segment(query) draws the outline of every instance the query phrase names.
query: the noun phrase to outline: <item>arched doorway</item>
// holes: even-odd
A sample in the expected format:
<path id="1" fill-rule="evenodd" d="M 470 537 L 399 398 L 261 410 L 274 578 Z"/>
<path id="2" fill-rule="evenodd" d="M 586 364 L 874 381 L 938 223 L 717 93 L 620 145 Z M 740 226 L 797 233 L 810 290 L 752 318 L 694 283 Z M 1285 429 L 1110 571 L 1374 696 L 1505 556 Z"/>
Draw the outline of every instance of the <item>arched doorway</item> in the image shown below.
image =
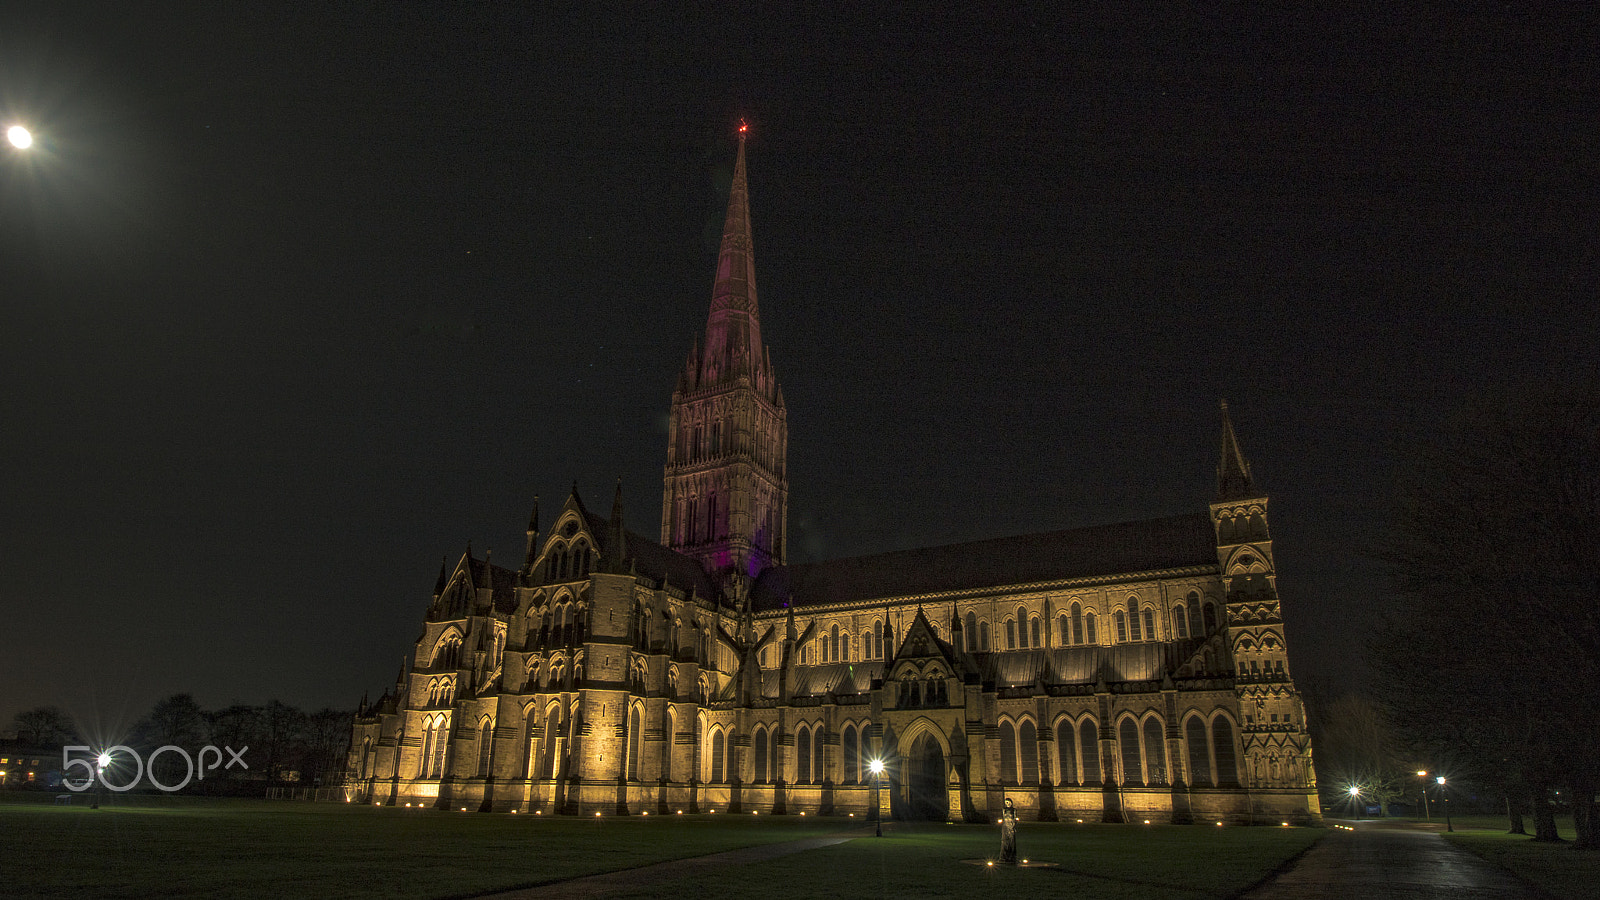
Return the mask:
<path id="1" fill-rule="evenodd" d="M 949 815 L 945 757 L 940 744 L 932 735 L 925 733 L 918 737 L 905 759 L 908 799 L 905 810 L 906 816 L 911 819 L 945 821 Z"/>

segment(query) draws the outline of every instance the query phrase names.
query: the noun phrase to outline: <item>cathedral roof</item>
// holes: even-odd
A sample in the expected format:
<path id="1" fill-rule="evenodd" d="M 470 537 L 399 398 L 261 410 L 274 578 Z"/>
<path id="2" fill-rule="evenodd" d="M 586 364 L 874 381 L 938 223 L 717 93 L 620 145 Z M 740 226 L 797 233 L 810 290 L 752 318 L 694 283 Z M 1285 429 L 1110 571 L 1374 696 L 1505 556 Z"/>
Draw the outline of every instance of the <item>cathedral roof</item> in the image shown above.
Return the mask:
<path id="1" fill-rule="evenodd" d="M 779 565 L 762 572 L 751 594 L 756 610 L 781 608 L 784 604 L 805 605 L 859 602 L 875 599 L 977 589 L 1203 565 L 1217 565 L 1216 536 L 1208 514 L 1198 513 L 1164 518 L 1032 534 L 804 564 Z"/>
<path id="2" fill-rule="evenodd" d="M 851 663 L 835 663 L 798 667 L 792 672 L 791 694 L 798 697 L 819 696 L 829 693 L 838 694 L 859 694 L 871 690 L 873 680 L 882 677 L 884 663 L 880 661 L 862 661 Z M 780 672 L 774 669 L 762 671 L 762 697 L 774 700 L 780 696 Z"/>
<path id="3" fill-rule="evenodd" d="M 1201 642 L 1197 640 L 1126 643 L 1107 646 L 1096 645 L 1014 652 L 993 652 L 982 654 L 982 679 L 1003 688 L 1032 685 L 1037 679 L 1049 684 L 1093 684 L 1103 675 L 1107 682 L 1134 681 L 1156 681 L 1175 671 L 1187 661 Z"/>
<path id="4" fill-rule="evenodd" d="M 629 571 L 670 584 L 687 593 L 692 591 L 701 598 L 715 598 L 719 590 L 697 561 L 630 530 L 625 532 L 625 562 Z M 600 549 L 609 555 L 609 519 L 584 511 L 589 534 L 601 545 Z"/>

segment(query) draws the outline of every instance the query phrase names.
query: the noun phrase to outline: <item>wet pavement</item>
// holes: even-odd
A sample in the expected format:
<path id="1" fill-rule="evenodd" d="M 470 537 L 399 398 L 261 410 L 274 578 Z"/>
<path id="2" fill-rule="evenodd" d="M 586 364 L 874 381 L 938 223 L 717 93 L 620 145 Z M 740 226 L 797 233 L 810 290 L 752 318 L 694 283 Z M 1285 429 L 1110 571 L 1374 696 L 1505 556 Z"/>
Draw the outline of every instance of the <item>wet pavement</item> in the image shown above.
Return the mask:
<path id="1" fill-rule="evenodd" d="M 1406 823 L 1329 821 L 1332 831 L 1286 869 L 1243 896 L 1243 900 L 1319 900 L 1356 897 L 1383 900 L 1519 900 L 1544 898 L 1542 894 L 1508 873 L 1447 842 L 1439 833 L 1441 826 L 1411 825 Z M 1354 830 L 1343 830 L 1335 825 L 1354 826 Z"/>

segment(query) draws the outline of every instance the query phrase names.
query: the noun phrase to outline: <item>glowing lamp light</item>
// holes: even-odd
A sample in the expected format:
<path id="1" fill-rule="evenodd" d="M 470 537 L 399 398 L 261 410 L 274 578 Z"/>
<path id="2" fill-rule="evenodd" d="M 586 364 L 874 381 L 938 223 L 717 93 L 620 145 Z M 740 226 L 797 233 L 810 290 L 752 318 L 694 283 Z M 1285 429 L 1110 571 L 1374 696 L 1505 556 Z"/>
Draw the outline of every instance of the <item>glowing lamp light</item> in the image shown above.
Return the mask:
<path id="1" fill-rule="evenodd" d="M 987 866 L 991 867 L 994 866 L 994 862 L 992 860 L 987 862 Z"/>
<path id="2" fill-rule="evenodd" d="M 1084 820 L 1080 818 L 1081 819 L 1077 819 L 1077 823 L 1082 824 L 1084 823 Z"/>
<path id="3" fill-rule="evenodd" d="M 517 814 L 519 810 L 513 809 L 509 811 L 512 814 Z"/>
<path id="4" fill-rule="evenodd" d="M 6 132 L 8 141 L 17 149 L 28 149 L 33 144 L 33 138 L 28 129 L 20 125 L 12 125 Z M 741 131 L 745 130 L 741 126 Z"/>
<path id="5" fill-rule="evenodd" d="M 600 812 L 597 812 L 594 814 L 596 818 L 601 817 L 602 814 Z"/>
<path id="6" fill-rule="evenodd" d="M 1438 776 L 1436 779 L 1437 784 L 1442 785 L 1446 785 L 1446 778 L 1443 776 Z"/>
<path id="7" fill-rule="evenodd" d="M 881 774 L 884 770 L 884 765 L 881 759 L 873 759 L 870 764 L 870 771 L 875 775 Z"/>
<path id="8" fill-rule="evenodd" d="M 642 816 L 648 817 L 649 813 L 648 811 L 644 811 L 640 814 L 642 814 Z"/>
<path id="9" fill-rule="evenodd" d="M 412 804 L 409 802 L 408 802 L 404 805 L 409 808 Z"/>
<path id="10" fill-rule="evenodd" d="M 535 813 L 537 815 L 542 815 L 542 810 L 536 810 Z"/>
<path id="11" fill-rule="evenodd" d="M 683 810 L 679 809 L 681 810 L 676 811 L 677 816 L 678 815 L 683 815 Z"/>
<path id="12" fill-rule="evenodd" d="M 1151 824 L 1151 820 L 1143 820 L 1143 823 L 1147 825 Z"/>
<path id="13" fill-rule="evenodd" d="M 1426 770 L 1418 770 L 1416 773 L 1418 777 L 1424 777 L 1428 774 Z"/>
<path id="14" fill-rule="evenodd" d="M 1349 788 L 1349 794 L 1353 797 L 1359 796 L 1360 792 L 1359 787 L 1353 786 Z"/>
<path id="15" fill-rule="evenodd" d="M 1218 821 L 1215 823 L 1217 827 L 1221 827 L 1223 826 L 1223 822 L 1222 821 Z"/>
<path id="16" fill-rule="evenodd" d="M 1289 826 L 1289 822 L 1285 821 L 1281 823 L 1283 827 L 1287 827 Z"/>
<path id="17" fill-rule="evenodd" d="M 461 806 L 460 811 L 464 812 L 468 811 L 468 807 L 462 807 Z"/>
<path id="18" fill-rule="evenodd" d="M 109 766 L 112 760 L 111 756 L 108 752 L 102 751 L 98 756 L 96 761 L 98 766 L 102 768 Z"/>

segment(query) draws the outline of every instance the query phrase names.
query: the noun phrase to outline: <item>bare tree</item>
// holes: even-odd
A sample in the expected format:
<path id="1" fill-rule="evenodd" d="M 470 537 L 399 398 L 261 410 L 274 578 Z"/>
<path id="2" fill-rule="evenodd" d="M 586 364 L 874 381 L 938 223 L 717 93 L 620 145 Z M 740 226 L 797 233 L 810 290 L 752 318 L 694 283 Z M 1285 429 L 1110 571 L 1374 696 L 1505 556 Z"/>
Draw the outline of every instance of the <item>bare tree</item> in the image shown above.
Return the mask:
<path id="1" fill-rule="evenodd" d="M 55 744 L 63 744 L 76 739 L 76 728 L 70 716 L 58 706 L 51 705 L 38 707 L 20 712 L 15 715 L 13 721 L 19 740 L 26 744 L 43 747 Z"/>
<path id="2" fill-rule="evenodd" d="M 1396 525 L 1386 555 L 1398 592 L 1391 618 L 1379 629 L 1371 651 L 1383 698 L 1412 737 L 1439 752 L 1470 752 L 1476 767 L 1512 789 L 1526 789 L 1532 803 L 1537 838 L 1556 839 L 1549 795 L 1558 786 L 1569 788 L 1581 848 L 1600 847 L 1594 798 L 1600 761 L 1600 705 L 1593 701 L 1594 686 L 1600 683 L 1600 386 L 1586 382 L 1561 384 L 1509 401 L 1478 404 L 1429 446 L 1403 484 Z"/>

